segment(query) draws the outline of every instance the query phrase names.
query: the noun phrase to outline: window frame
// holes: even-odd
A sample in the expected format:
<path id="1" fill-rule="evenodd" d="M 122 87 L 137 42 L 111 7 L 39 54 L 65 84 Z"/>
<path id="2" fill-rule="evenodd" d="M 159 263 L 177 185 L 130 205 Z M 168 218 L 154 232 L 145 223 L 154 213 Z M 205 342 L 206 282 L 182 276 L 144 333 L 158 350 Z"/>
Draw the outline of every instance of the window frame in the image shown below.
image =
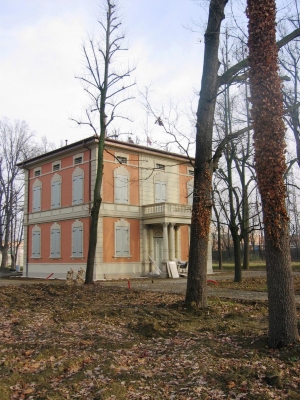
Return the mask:
<path id="1" fill-rule="evenodd" d="M 52 163 L 52 172 L 55 172 L 61 170 L 61 160 L 58 160 Z"/>
<path id="2" fill-rule="evenodd" d="M 33 171 L 33 177 L 35 178 L 41 176 L 41 167 L 37 167 L 39 168 L 35 168 Z"/>
<path id="3" fill-rule="evenodd" d="M 165 171 L 166 165 L 164 164 L 156 163 L 156 169 L 160 170 L 161 171 Z"/>
<path id="4" fill-rule="evenodd" d="M 79 165 L 83 164 L 84 160 L 84 155 L 83 153 L 80 153 L 73 155 L 73 166 L 75 166 L 75 167 Z M 75 163 L 75 160 L 81 158 L 81 162 L 79 163 Z"/>

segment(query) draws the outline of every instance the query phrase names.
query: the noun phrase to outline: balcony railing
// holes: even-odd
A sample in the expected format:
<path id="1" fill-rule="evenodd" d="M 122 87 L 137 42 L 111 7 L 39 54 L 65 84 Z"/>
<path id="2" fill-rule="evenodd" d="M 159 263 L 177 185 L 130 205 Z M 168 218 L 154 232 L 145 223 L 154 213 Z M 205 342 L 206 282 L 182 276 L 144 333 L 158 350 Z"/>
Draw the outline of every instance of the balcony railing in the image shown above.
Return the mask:
<path id="1" fill-rule="evenodd" d="M 191 218 L 191 207 L 190 205 L 186 205 L 170 203 L 155 203 L 157 204 L 152 204 L 144 206 L 143 207 L 143 215 L 144 217 L 157 216 L 179 216 L 187 218 Z"/>

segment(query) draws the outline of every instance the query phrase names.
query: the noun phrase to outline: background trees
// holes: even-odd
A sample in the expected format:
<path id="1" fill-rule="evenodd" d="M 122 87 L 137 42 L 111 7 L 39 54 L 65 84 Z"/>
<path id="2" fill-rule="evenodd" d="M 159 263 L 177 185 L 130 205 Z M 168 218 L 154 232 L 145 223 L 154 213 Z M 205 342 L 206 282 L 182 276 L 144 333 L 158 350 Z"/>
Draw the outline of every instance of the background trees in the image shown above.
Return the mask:
<path id="1" fill-rule="evenodd" d="M 1 268 L 5 268 L 9 260 L 9 254 L 11 257 L 11 265 L 14 269 L 20 244 L 23 238 L 23 199 L 24 177 L 22 171 L 17 167 L 17 163 L 41 153 L 41 147 L 35 144 L 33 140 L 34 135 L 24 121 L 16 121 L 12 122 L 5 118 L 0 121 L 0 136 L 1 140 L 0 155 L 0 250 L 2 255 Z"/>

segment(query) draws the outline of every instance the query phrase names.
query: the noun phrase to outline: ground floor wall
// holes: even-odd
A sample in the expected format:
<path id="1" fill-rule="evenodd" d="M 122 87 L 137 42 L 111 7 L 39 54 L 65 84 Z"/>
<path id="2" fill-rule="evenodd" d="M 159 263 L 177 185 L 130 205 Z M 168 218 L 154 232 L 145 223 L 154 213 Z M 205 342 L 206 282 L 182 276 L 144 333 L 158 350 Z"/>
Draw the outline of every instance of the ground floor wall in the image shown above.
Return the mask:
<path id="1" fill-rule="evenodd" d="M 106 216 L 99 219 L 98 230 L 98 241 L 94 274 L 94 280 L 130 278 L 146 276 L 155 270 L 155 263 L 159 265 L 166 275 L 166 260 L 176 260 L 187 261 L 189 253 L 189 225 L 168 224 L 163 229 L 163 224 L 145 225 L 141 219 L 135 218 L 122 218 Z M 84 218 L 63 220 L 32 225 L 28 227 L 26 246 L 27 261 L 24 263 L 23 276 L 45 278 L 51 275 L 51 278 L 65 279 L 68 271 L 72 268 L 76 272 L 81 268 L 86 269 L 88 246 L 89 228 L 90 220 L 88 216 Z M 81 230 L 82 252 L 74 255 L 74 247 L 78 241 L 74 236 L 74 230 Z M 60 231 L 59 240 L 56 250 L 59 253 L 53 256 L 52 239 L 53 229 Z M 34 240 L 35 233 L 39 233 L 40 244 L 39 252 L 37 256 Z M 208 273 L 212 273 L 211 253 L 208 253 Z M 151 257 L 155 262 L 151 262 Z"/>

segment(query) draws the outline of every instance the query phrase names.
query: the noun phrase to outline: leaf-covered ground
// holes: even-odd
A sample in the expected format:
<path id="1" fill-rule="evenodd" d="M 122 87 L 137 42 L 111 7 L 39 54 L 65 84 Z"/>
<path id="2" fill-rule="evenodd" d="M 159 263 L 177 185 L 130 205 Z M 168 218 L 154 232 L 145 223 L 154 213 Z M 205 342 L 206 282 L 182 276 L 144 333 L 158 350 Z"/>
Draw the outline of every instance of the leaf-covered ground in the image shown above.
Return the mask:
<path id="1" fill-rule="evenodd" d="M 98 284 L 91 286 L 74 286 L 37 284 L 17 287 L 0 287 L 0 399 L 182 399 L 300 399 L 300 344 L 285 349 L 269 350 L 266 346 L 267 324 L 267 304 L 262 302 L 245 303 L 222 301 L 218 298 L 210 299 L 210 308 L 202 312 L 185 308 L 180 295 L 137 291 Z"/>
<path id="2" fill-rule="evenodd" d="M 245 279 L 240 283 L 236 283 L 231 279 L 226 279 L 218 281 L 218 286 L 221 288 L 228 288 L 236 290 L 255 291 L 267 292 L 267 285 L 266 278 L 248 278 L 250 279 Z M 296 295 L 300 295 L 300 278 L 299 274 L 294 276 L 294 281 L 295 293 Z"/>

